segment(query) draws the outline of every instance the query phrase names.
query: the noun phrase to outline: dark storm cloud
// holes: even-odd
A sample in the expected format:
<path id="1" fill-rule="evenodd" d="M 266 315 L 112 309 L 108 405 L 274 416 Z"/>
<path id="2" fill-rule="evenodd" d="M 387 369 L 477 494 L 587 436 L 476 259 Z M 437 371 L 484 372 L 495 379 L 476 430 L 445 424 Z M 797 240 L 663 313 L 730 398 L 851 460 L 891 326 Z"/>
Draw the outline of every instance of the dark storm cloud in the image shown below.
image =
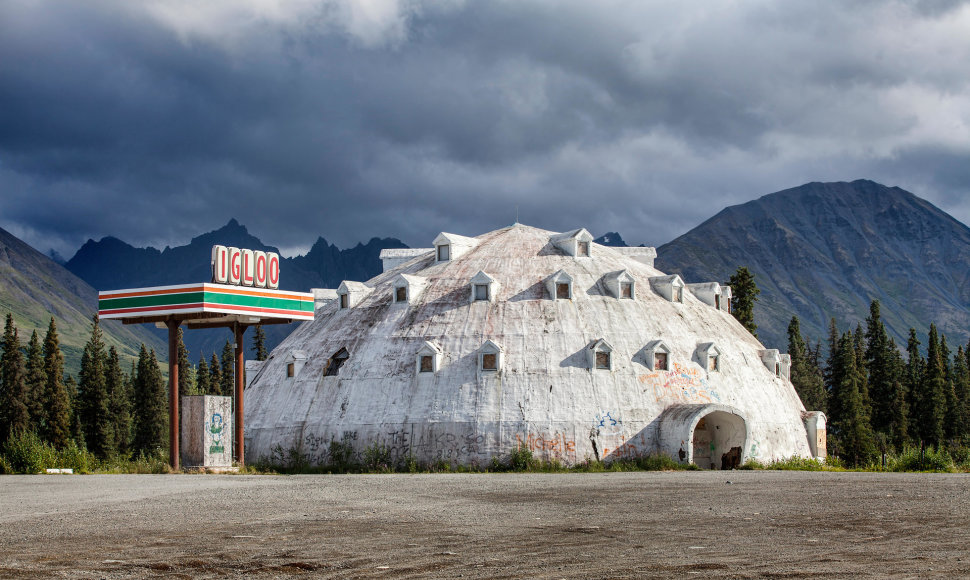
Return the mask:
<path id="1" fill-rule="evenodd" d="M 285 248 L 306 248 L 319 234 L 344 246 L 375 236 L 397 236 L 412 245 L 425 245 L 441 230 L 473 235 L 519 220 L 552 230 L 585 226 L 596 234 L 618 229 L 629 242 L 664 243 L 729 205 L 809 181 L 871 179 L 910 188 L 965 221 L 970 218 L 966 174 L 970 153 L 970 100 L 964 66 L 970 59 L 970 7 L 958 2 L 824 4 L 711 2 L 696 6 L 523 2 L 421 3 L 390 0 L 272 3 L 244 0 L 236 2 L 7 2 L 0 11 L 0 224 L 43 249 L 52 246 L 69 256 L 84 239 L 112 234 L 136 244 L 178 244 L 235 216 L 266 242 Z"/>

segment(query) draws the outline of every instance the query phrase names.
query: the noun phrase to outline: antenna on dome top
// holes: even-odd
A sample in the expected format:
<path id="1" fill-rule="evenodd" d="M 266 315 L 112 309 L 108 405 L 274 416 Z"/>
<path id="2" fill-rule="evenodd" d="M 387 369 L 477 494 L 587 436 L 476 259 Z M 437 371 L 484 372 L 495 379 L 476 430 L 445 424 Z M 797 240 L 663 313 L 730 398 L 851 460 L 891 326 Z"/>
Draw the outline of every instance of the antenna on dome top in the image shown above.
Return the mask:
<path id="1" fill-rule="evenodd" d="M 517 224 L 519 223 L 518 214 L 518 205 L 516 205 L 515 208 L 515 222 L 513 223 Z"/>

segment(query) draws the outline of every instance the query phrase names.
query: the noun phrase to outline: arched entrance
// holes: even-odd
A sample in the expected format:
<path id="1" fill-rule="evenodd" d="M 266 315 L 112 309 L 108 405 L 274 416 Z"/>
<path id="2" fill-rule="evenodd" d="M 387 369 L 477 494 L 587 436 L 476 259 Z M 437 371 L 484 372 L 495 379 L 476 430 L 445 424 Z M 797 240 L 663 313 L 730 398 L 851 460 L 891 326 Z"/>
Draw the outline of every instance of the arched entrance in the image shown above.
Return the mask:
<path id="1" fill-rule="evenodd" d="M 685 464 L 693 463 L 703 469 L 730 469 L 738 467 L 744 460 L 744 452 L 748 445 L 749 434 L 746 419 L 740 411 L 727 405 L 719 404 L 687 404 L 671 406 L 665 410 L 660 419 L 660 441 L 662 450 L 674 458 Z"/>
<path id="2" fill-rule="evenodd" d="M 723 411 L 714 411 L 700 418 L 694 428 L 692 437 L 693 457 L 693 463 L 703 469 L 732 469 L 740 466 L 742 451 L 745 443 L 746 433 L 744 420 L 737 415 Z"/>

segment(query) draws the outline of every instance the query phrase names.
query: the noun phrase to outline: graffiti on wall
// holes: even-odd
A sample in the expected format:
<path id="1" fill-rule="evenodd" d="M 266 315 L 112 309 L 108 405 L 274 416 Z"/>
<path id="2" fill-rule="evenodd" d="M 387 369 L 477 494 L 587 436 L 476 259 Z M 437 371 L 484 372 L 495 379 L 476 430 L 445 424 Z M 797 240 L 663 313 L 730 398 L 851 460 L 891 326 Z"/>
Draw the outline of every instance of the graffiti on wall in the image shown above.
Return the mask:
<path id="1" fill-rule="evenodd" d="M 216 412 L 211 415 L 210 419 L 205 423 L 205 428 L 211 436 L 209 450 L 209 454 L 221 454 L 225 452 L 225 448 L 222 440 L 224 435 L 223 431 L 225 426 L 223 417 L 220 413 Z"/>
<path id="2" fill-rule="evenodd" d="M 660 370 L 638 376 L 638 380 L 644 387 L 644 393 L 651 389 L 657 402 L 667 402 L 674 401 L 688 403 L 705 402 L 703 403 L 720 402 L 720 396 L 709 384 L 705 376 L 700 369 L 695 366 L 689 366 L 673 363 L 673 370 Z"/>
<path id="3" fill-rule="evenodd" d="M 551 433 L 520 433 L 515 435 L 516 443 L 520 448 L 527 448 L 532 452 L 563 460 L 575 460 L 576 444 L 574 439 L 568 437 L 565 433 L 559 431 Z"/>
<path id="4" fill-rule="evenodd" d="M 610 435 L 622 433 L 623 425 L 622 416 L 619 412 L 613 411 L 604 411 L 597 414 L 593 420 L 593 427 L 599 435 Z"/>

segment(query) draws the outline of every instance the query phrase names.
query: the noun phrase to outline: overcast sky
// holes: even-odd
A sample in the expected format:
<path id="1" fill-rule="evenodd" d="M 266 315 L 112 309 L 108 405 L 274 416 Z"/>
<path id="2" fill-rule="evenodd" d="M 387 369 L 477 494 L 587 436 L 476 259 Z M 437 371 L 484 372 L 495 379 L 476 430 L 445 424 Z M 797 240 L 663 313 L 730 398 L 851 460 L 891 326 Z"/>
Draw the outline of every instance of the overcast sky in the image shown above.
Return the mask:
<path id="1" fill-rule="evenodd" d="M 342 247 L 377 236 L 395 236 L 411 246 L 427 246 L 439 230 L 475 236 L 518 221 L 558 231 L 584 226 L 595 235 L 618 230 L 629 243 L 663 244 L 729 206 L 810 181 L 868 179 L 905 188 L 970 223 L 970 4 L 955 1 L 751 2 L 736 1 L 670 2 L 389 0 L 276 2 L 267 0 L 48 1 L 0 0 L 0 225 L 41 250 L 54 248 L 69 258 L 85 239 L 113 235 L 136 245 L 181 245 L 235 217 L 265 242 L 291 253 L 305 250 L 320 235 Z"/>

